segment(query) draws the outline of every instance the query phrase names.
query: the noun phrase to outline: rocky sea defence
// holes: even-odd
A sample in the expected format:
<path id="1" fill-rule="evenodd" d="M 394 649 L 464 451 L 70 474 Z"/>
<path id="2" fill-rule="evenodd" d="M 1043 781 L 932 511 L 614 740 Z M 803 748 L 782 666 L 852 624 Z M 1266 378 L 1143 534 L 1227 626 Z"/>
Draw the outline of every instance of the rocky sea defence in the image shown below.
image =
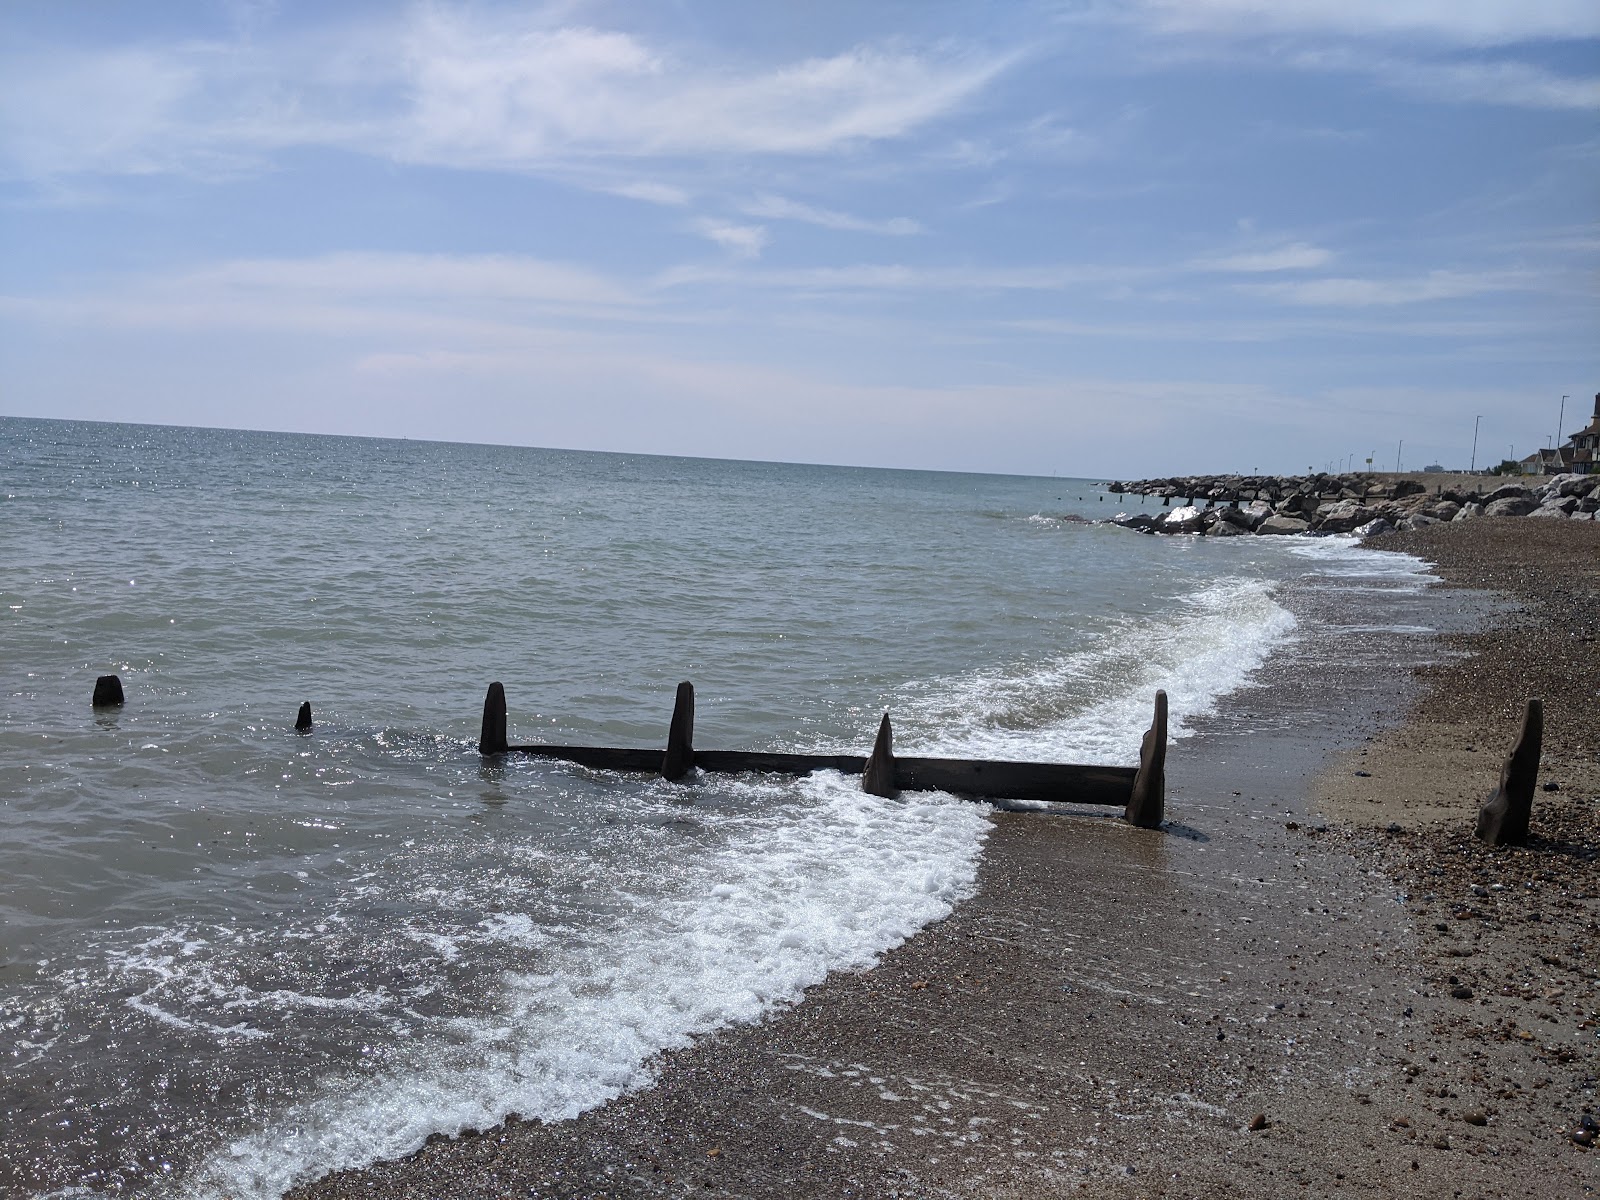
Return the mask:
<path id="1" fill-rule="evenodd" d="M 1442 523 L 1489 517 L 1530 517 L 1593 521 L 1600 509 L 1600 475 L 1569 474 L 1507 482 L 1491 489 L 1439 484 L 1432 490 L 1417 480 L 1364 473 L 1297 476 L 1195 476 L 1108 483 L 1110 493 L 1162 497 L 1166 503 L 1179 498 L 1184 502 L 1162 513 L 1119 513 L 1110 523 L 1142 532 L 1214 536 L 1314 534 L 1354 534 L 1367 538 L 1395 531 L 1411 531 Z"/>

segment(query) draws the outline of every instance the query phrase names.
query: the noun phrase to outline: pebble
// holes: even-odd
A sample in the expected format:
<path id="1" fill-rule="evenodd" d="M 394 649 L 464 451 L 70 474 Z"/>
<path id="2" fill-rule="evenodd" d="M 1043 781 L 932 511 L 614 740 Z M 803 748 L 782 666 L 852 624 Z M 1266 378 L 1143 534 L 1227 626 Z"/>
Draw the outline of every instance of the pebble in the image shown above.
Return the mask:
<path id="1" fill-rule="evenodd" d="M 1488 1122 L 1488 1115 L 1483 1109 L 1474 1109 L 1467 1112 L 1463 1115 L 1463 1120 L 1468 1124 L 1475 1126 L 1486 1126 Z"/>
<path id="2" fill-rule="evenodd" d="M 1251 1118 L 1248 1128 L 1250 1132 L 1259 1132 L 1270 1128 L 1270 1122 L 1264 1113 L 1258 1113 Z"/>

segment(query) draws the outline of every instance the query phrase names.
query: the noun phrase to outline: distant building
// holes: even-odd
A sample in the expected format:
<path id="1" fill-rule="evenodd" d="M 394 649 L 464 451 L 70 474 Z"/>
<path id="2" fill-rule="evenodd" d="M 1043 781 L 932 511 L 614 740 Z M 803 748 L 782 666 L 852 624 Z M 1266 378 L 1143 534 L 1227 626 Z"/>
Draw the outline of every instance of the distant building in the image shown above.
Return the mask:
<path id="1" fill-rule="evenodd" d="M 1580 474 L 1600 473 L 1600 394 L 1596 394 L 1593 418 L 1588 425 L 1577 431 L 1560 446 L 1543 453 L 1549 455 L 1542 464 L 1540 473 L 1549 474 L 1575 473 Z"/>
<path id="2" fill-rule="evenodd" d="M 1440 464 L 1429 464 L 1423 468 L 1423 473 L 1442 473 L 1446 469 Z"/>

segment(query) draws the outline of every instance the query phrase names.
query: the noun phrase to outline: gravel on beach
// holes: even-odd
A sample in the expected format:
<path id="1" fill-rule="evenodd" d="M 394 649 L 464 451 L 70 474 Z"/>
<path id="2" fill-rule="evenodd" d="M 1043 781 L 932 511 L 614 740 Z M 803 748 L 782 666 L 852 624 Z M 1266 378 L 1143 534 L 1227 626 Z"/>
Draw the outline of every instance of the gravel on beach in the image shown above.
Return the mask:
<path id="1" fill-rule="evenodd" d="M 1403 682 L 1410 717 L 1362 742 L 1362 714 L 1349 704 L 1357 732 L 1266 721 L 1178 743 L 1169 762 L 1169 826 L 1152 832 L 1085 815 L 996 812 L 974 897 L 862 973 L 836 975 L 809 992 L 805 1003 L 660 1057 L 656 1084 L 565 1123 L 513 1122 L 301 1188 L 295 1197 L 953 1197 L 1162 1196 L 1575 1197 L 1600 1192 L 1600 1153 L 1583 1142 L 1596 1106 L 1600 752 L 1596 689 L 1600 687 L 1600 525 L 1480 519 L 1374 542 L 1434 561 L 1448 585 L 1499 591 L 1509 598 L 1485 630 L 1449 638 Z M 1546 700 L 1545 766 L 1528 847 L 1493 849 L 1471 839 L 1473 813 L 1493 782 L 1527 695 Z M 1339 698 L 1340 672 L 1333 670 L 1292 686 Z M 1250 702 L 1265 713 L 1272 688 Z"/>

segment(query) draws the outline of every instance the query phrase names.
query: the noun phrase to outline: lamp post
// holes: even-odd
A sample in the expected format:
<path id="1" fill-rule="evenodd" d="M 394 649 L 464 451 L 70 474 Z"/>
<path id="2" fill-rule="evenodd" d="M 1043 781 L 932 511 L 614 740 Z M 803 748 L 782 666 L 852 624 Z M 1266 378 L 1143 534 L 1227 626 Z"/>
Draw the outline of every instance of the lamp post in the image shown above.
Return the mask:
<path id="1" fill-rule="evenodd" d="M 1397 446 L 1397 450 L 1395 472 L 1397 475 L 1400 471 L 1401 455 L 1401 451 L 1403 448 L 1403 438 Z"/>
<path id="2" fill-rule="evenodd" d="M 1481 422 L 1481 415 L 1477 415 L 1475 419 L 1473 439 L 1472 457 L 1469 469 L 1469 474 L 1475 474 L 1475 464 L 1476 446 L 1478 435 L 1479 422 Z"/>
<path id="3" fill-rule="evenodd" d="M 1564 394 L 1561 398 L 1560 411 L 1558 417 L 1558 424 L 1555 442 L 1555 447 L 1559 448 L 1561 441 L 1561 430 L 1564 423 L 1564 408 L 1565 400 L 1570 397 Z"/>

